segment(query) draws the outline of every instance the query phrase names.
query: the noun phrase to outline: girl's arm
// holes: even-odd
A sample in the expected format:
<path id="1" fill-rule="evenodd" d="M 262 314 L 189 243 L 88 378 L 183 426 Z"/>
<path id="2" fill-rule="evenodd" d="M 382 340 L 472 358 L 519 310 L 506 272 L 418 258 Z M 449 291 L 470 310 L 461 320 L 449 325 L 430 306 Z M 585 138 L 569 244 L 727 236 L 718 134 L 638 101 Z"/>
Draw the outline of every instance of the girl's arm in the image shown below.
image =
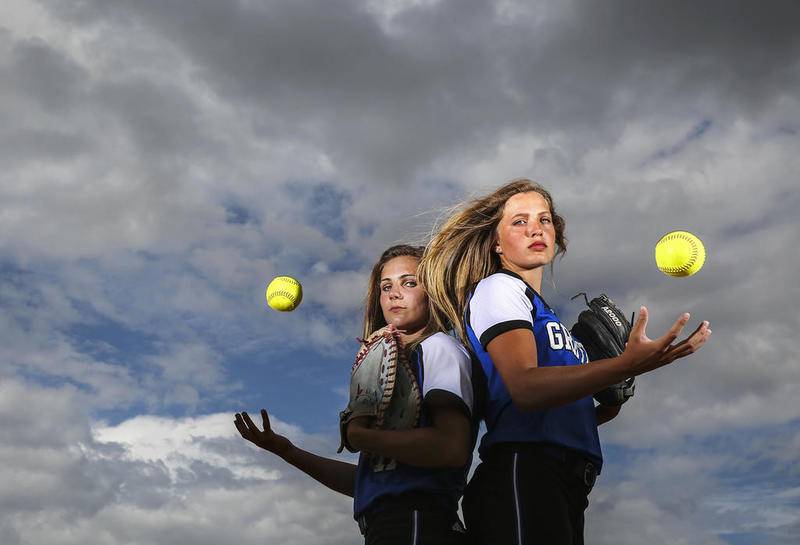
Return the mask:
<path id="1" fill-rule="evenodd" d="M 690 336 L 677 344 L 672 344 L 688 321 L 689 313 L 683 314 L 663 337 L 656 340 L 649 339 L 645 333 L 648 314 L 646 307 L 641 307 L 638 319 L 630 335 L 625 351 L 618 357 L 594 361 L 584 365 L 538 367 L 537 360 L 536 341 L 532 332 L 527 329 L 514 329 L 498 335 L 488 343 L 487 349 L 506 386 L 515 405 L 521 410 L 539 410 L 570 403 L 630 377 L 642 374 L 668 364 L 697 351 L 706 341 L 711 333 L 708 322 L 702 322 Z"/>
<path id="2" fill-rule="evenodd" d="M 420 467 L 444 467 L 457 468 L 466 465 L 471 454 L 470 443 L 471 430 L 470 421 L 464 410 L 455 399 L 455 394 L 435 390 L 426 397 L 433 423 L 431 427 L 416 428 L 405 430 L 382 430 L 369 428 L 367 419 L 356 419 L 350 422 L 347 432 L 350 445 L 357 449 L 391 458 L 405 464 Z"/>
<path id="3" fill-rule="evenodd" d="M 263 449 L 273 453 L 327 487 L 342 494 L 353 497 L 355 485 L 356 465 L 318 456 L 294 446 L 286 437 L 276 434 L 271 428 L 267 411 L 262 408 L 261 412 L 264 430 L 262 431 L 253 423 L 249 415 L 245 412 L 236 414 L 234 423 L 243 438 Z"/>

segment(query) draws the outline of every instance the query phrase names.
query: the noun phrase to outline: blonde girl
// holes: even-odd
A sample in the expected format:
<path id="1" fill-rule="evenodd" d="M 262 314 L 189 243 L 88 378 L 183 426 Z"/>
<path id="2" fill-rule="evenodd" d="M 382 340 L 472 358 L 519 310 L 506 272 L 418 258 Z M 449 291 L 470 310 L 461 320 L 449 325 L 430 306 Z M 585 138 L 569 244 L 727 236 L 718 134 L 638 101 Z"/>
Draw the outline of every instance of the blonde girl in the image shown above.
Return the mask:
<path id="1" fill-rule="evenodd" d="M 480 361 L 487 386 L 483 416 L 487 429 L 479 449 L 481 461 L 465 493 L 463 511 L 468 531 L 475 543 L 519 545 L 541 544 L 583 544 L 583 516 L 588 494 L 603 464 L 597 426 L 614 417 L 619 410 L 595 406 L 591 394 L 627 378 L 653 370 L 698 350 L 711 334 L 708 323 L 703 321 L 687 339 L 674 343 L 690 316 L 683 313 L 664 336 L 652 341 L 645 334 L 649 311 L 642 306 L 623 355 L 590 363 L 579 339 L 574 339 L 541 294 L 543 270 L 566 251 L 565 220 L 557 212 L 551 195 L 541 186 L 527 179 L 517 179 L 484 196 L 460 206 L 434 235 L 420 263 L 418 274 L 428 294 L 432 315 L 441 328 L 452 327 Z"/>

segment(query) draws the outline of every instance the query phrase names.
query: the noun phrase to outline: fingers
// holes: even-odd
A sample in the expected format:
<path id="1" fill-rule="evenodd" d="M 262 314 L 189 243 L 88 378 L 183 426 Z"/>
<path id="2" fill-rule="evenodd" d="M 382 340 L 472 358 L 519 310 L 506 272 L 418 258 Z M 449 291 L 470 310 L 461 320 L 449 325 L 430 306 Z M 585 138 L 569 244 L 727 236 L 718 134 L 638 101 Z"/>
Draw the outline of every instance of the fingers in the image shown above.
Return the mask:
<path id="1" fill-rule="evenodd" d="M 682 343 L 684 348 L 688 353 L 692 353 L 698 350 L 708 339 L 711 333 L 710 327 L 708 321 L 703 321 L 689 337 Z"/>
<path id="2" fill-rule="evenodd" d="M 684 313 L 676 320 L 668 332 L 662 337 L 655 342 L 661 346 L 661 350 L 668 350 L 677 337 L 678 337 L 688 321 L 690 317 L 690 313 Z"/>
<path id="3" fill-rule="evenodd" d="M 701 348 L 709 338 L 711 334 L 711 330 L 708 321 L 703 321 L 695 330 L 691 335 L 679 343 L 668 347 L 661 359 L 664 363 L 669 363 L 675 360 L 692 354 Z"/>
<path id="4" fill-rule="evenodd" d="M 676 339 L 688 322 L 690 318 L 690 313 L 683 313 L 675 322 L 671 328 L 669 334 L 672 334 Z"/>
<path id="5" fill-rule="evenodd" d="M 646 327 L 648 319 L 648 311 L 645 306 L 641 306 L 639 311 L 639 315 L 634 325 L 630 336 L 636 338 L 645 334 Z"/>
<path id="6" fill-rule="evenodd" d="M 235 417 L 234 423 L 236 428 L 243 437 L 245 437 L 246 429 L 245 425 L 241 418 L 241 415 L 237 413 Z"/>
<path id="7" fill-rule="evenodd" d="M 268 413 L 265 409 L 261 409 L 262 422 L 264 431 L 270 430 L 271 426 Z"/>
<path id="8" fill-rule="evenodd" d="M 701 348 L 710 337 L 711 333 L 710 325 L 708 321 L 703 321 L 694 332 L 687 340 L 687 345 L 691 348 L 691 352 L 695 352 Z"/>
<path id="9" fill-rule="evenodd" d="M 375 417 L 368 416 L 360 416 L 353 418 L 349 423 L 359 427 L 367 428 L 371 427 L 372 422 Z"/>
<path id="10" fill-rule="evenodd" d="M 236 428 L 244 439 L 252 440 L 252 430 L 248 428 L 248 427 L 242 417 L 242 414 L 236 413 L 234 423 Z"/>
<path id="11" fill-rule="evenodd" d="M 260 431 L 254 423 L 248 413 L 243 411 L 241 415 L 247 427 L 250 431 Z"/>

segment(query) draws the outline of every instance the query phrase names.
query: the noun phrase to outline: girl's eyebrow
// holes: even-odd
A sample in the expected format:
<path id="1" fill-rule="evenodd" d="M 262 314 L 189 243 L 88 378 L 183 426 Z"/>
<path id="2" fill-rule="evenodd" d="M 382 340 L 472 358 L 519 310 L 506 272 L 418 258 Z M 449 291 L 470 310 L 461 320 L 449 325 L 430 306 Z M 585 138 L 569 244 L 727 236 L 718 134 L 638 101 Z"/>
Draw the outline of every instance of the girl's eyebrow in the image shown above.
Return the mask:
<path id="1" fill-rule="evenodd" d="M 413 273 L 407 273 L 400 276 L 399 279 L 402 279 L 408 277 L 413 277 L 416 275 Z M 381 282 L 387 281 L 391 281 L 391 279 L 387 277 L 382 279 L 381 278 Z"/>
<path id="2" fill-rule="evenodd" d="M 520 216 L 524 216 L 526 217 L 530 215 L 528 212 L 519 212 L 515 214 L 511 217 L 514 218 Z M 537 216 L 545 215 L 549 215 L 552 213 L 548 210 L 544 210 L 536 213 Z"/>

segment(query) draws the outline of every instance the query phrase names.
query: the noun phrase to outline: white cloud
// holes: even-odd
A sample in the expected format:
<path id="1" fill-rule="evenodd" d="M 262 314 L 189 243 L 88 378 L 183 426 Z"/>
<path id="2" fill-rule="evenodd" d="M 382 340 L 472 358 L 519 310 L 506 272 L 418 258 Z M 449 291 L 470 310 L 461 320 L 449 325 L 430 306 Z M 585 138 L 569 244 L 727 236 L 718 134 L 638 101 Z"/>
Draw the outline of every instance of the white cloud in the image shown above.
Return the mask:
<path id="1" fill-rule="evenodd" d="M 5 544 L 101 544 L 216 543 L 232 537 L 245 544 L 268 543 L 358 543 L 360 539 L 350 513 L 352 500 L 327 490 L 268 453 L 258 450 L 239 437 L 233 425 L 233 414 L 218 414 L 192 418 L 137 417 L 114 426 L 96 423 L 90 431 L 86 414 L 80 408 L 80 397 L 71 389 L 44 388 L 5 379 L 0 385 L 0 419 L 6 440 L 0 452 L 2 471 L 0 530 Z M 313 447 L 324 456 L 336 452 L 331 438 L 312 436 L 273 417 L 275 430 L 288 434 L 299 444 Z M 47 409 L 33 418 L 23 406 L 39 406 Z"/>

